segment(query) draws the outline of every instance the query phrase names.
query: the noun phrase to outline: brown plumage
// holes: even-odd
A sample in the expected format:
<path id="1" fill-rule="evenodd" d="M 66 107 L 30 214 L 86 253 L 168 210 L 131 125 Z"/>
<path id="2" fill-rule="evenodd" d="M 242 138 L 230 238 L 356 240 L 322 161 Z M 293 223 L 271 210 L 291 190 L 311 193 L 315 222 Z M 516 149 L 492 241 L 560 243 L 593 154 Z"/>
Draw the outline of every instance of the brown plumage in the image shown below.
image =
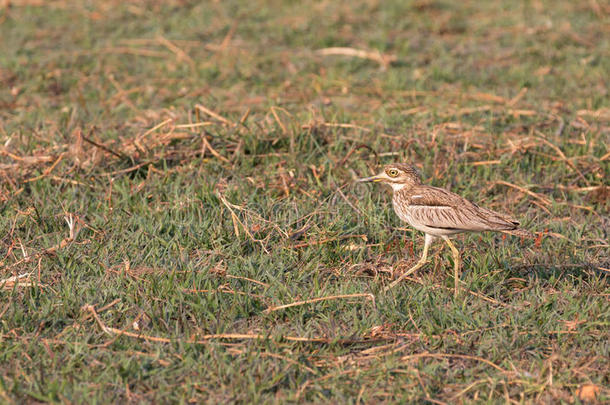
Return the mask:
<path id="1" fill-rule="evenodd" d="M 393 287 L 400 281 L 423 265 L 426 261 L 428 248 L 436 236 L 444 239 L 453 252 L 455 265 L 455 293 L 457 294 L 459 259 L 459 253 L 450 241 L 449 237 L 458 233 L 467 232 L 498 231 L 524 237 L 533 238 L 532 234 L 518 227 L 520 223 L 494 211 L 479 206 L 450 191 L 435 187 L 423 185 L 416 169 L 408 164 L 394 164 L 385 166 L 383 171 L 375 176 L 358 180 L 362 182 L 383 182 L 390 185 L 393 190 L 393 207 L 398 217 L 426 235 L 423 254 L 419 262 L 391 284 L 388 289 Z"/>

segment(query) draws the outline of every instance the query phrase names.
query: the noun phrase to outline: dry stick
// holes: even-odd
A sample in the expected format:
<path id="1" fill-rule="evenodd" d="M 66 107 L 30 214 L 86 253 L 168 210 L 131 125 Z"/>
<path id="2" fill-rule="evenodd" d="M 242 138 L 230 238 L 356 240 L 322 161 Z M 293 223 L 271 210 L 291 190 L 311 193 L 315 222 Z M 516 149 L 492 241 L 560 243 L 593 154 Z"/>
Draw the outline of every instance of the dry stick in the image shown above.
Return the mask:
<path id="1" fill-rule="evenodd" d="M 297 401 L 301 395 L 311 383 L 315 383 L 323 381 L 333 377 L 349 374 L 356 373 L 362 371 L 359 369 L 350 369 L 348 370 L 343 370 L 336 374 L 332 373 L 332 372 L 325 375 L 321 377 L 311 380 L 307 380 L 297 391 L 296 396 Z"/>
<path id="2" fill-rule="evenodd" d="M 590 184 L 579 169 L 568 159 L 560 148 L 552 143 L 553 142 L 548 141 L 540 131 L 536 130 L 536 133 L 541 140 L 555 151 L 559 155 L 560 159 L 564 161 L 570 168 L 578 174 L 580 178 L 584 181 L 587 186 L 591 185 Z"/>
<path id="3" fill-rule="evenodd" d="M 482 161 L 470 162 L 470 164 L 473 166 L 492 165 L 499 164 L 502 162 L 499 160 L 489 160 L 487 161 Z"/>
<path id="4" fill-rule="evenodd" d="M 136 112 L 137 112 L 141 111 L 133 104 L 129 98 L 125 96 L 126 91 L 114 77 L 115 76 L 111 74 L 107 76 L 109 80 L 120 94 L 124 94 L 121 98 L 125 104 L 127 104 L 130 108 Z"/>
<path id="5" fill-rule="evenodd" d="M 174 120 L 171 118 L 169 118 L 153 127 L 148 130 L 141 135 L 138 136 L 136 140 L 139 140 L 145 137 L 153 132 L 158 129 L 168 124 Z"/>
<path id="6" fill-rule="evenodd" d="M 238 207 L 233 204 L 229 203 L 223 195 L 217 192 L 217 195 L 221 201 L 230 212 L 232 217 L 235 232 L 237 237 L 239 237 L 239 231 L 236 222 L 240 224 L 249 238 L 254 242 L 258 242 L 261 246 L 265 253 L 269 254 L 269 252 L 265 246 L 262 240 L 259 240 L 254 237 L 243 223 L 237 216 L 233 210 L 231 206 Z"/>
<path id="7" fill-rule="evenodd" d="M 186 289 L 186 288 L 182 290 L 187 293 L 222 293 L 236 295 L 240 295 L 247 296 L 261 300 L 263 300 L 267 297 L 262 296 L 258 294 L 252 294 L 240 291 L 236 291 L 229 289 L 220 288 L 216 289 Z"/>
<path id="8" fill-rule="evenodd" d="M 487 379 L 480 379 L 482 380 L 477 380 L 472 383 L 465 388 L 461 391 L 452 397 L 451 398 L 452 401 L 456 400 L 458 398 L 477 385 L 483 383 L 487 382 Z"/>
<path id="9" fill-rule="evenodd" d="M 190 66 L 193 71 L 196 67 L 194 60 L 184 51 L 163 36 L 158 36 L 157 39 L 160 43 L 172 52 L 181 60 L 185 60 Z"/>
<path id="10" fill-rule="evenodd" d="M 202 133 L 201 137 L 204 148 L 204 152 L 208 150 L 217 158 L 226 163 L 230 163 L 230 162 L 227 158 L 223 156 L 211 146 L 209 142 L 206 138 Z"/>
<path id="11" fill-rule="evenodd" d="M 198 110 L 222 122 L 229 125 L 235 125 L 234 123 L 227 119 L 214 112 L 211 110 L 200 104 L 196 104 L 195 107 Z"/>
<path id="12" fill-rule="evenodd" d="M 340 240 L 351 238 L 363 238 L 363 239 L 367 236 L 363 234 L 352 234 L 348 235 L 343 235 L 336 237 L 313 241 L 296 244 L 291 246 L 292 249 L 300 248 L 328 243 L 329 242 Z"/>
<path id="13" fill-rule="evenodd" d="M 106 326 L 99 317 L 93 305 L 87 304 L 82 307 L 82 310 L 90 313 L 102 331 L 109 335 L 116 335 L 123 336 L 161 343 L 168 343 L 177 342 L 181 340 L 146 335 L 130 332 L 115 328 Z M 259 334 L 249 334 L 228 333 L 224 334 L 211 334 L 200 336 L 199 339 L 189 339 L 183 340 L 183 342 L 195 344 L 207 344 L 212 340 L 226 339 L 233 340 L 271 340 L 270 336 Z M 310 338 L 295 336 L 284 336 L 277 337 L 284 340 L 293 342 L 316 343 L 320 343 L 327 344 L 332 342 L 332 339 L 324 338 Z M 337 343 L 371 343 L 390 339 L 364 339 L 362 340 L 338 340 Z"/>
<path id="14" fill-rule="evenodd" d="M 144 166 L 148 165 L 153 163 L 153 161 L 148 161 L 136 165 L 129 168 L 119 170 L 111 171 L 113 172 L 102 173 L 102 176 L 112 176 L 120 174 L 123 174 L 137 170 Z"/>
<path id="15" fill-rule="evenodd" d="M 331 47 L 317 50 L 316 53 L 324 56 L 329 55 L 338 55 L 359 57 L 360 58 L 373 60 L 379 63 L 382 69 L 386 69 L 391 63 L 397 60 L 396 55 L 383 55 L 379 50 L 373 51 L 369 51 L 345 47 Z"/>
<path id="16" fill-rule="evenodd" d="M 228 46 L 232 39 L 237 29 L 239 22 L 239 20 L 235 20 L 237 21 L 234 21 L 229 30 L 223 39 L 221 43 L 216 51 L 220 51 L 225 49 Z"/>
<path id="17" fill-rule="evenodd" d="M 249 281 L 260 285 L 267 288 L 269 287 L 269 284 L 253 279 L 241 276 L 237 276 L 228 274 L 226 274 L 225 277 L 235 279 L 239 279 Z"/>
<path id="18" fill-rule="evenodd" d="M 602 271 L 606 272 L 610 274 L 610 268 L 607 268 L 596 266 L 596 268 Z"/>
<path id="19" fill-rule="evenodd" d="M 401 359 L 402 361 L 406 361 L 419 358 L 424 358 L 428 357 L 433 358 L 457 358 L 473 360 L 481 362 L 487 364 L 503 373 L 508 374 L 509 372 L 492 362 L 486 359 L 474 356 L 459 354 L 437 353 L 429 353 L 421 353 L 403 356 Z"/>
<path id="20" fill-rule="evenodd" d="M 256 354 L 258 354 L 262 356 L 266 356 L 283 360 L 289 363 L 296 365 L 305 369 L 313 374 L 317 374 L 317 371 L 307 366 L 287 357 L 273 353 L 264 352 L 260 352 Z"/>
<path id="21" fill-rule="evenodd" d="M 95 189 L 97 187 L 91 184 L 88 184 L 74 180 L 70 179 L 68 179 L 53 175 L 50 175 L 49 178 L 56 181 L 64 182 L 76 185 L 78 185 L 91 188 L 91 189 Z"/>
<path id="22" fill-rule="evenodd" d="M 542 204 L 547 205 L 551 205 L 551 201 L 548 199 L 523 187 L 504 181 L 499 180 L 492 183 L 494 184 L 498 184 L 503 185 L 514 188 L 520 191 L 533 197 L 541 202 Z"/>
<path id="23" fill-rule="evenodd" d="M 119 158 L 123 159 L 128 157 L 109 148 L 90 139 L 84 135 L 81 134 L 82 139 L 86 142 L 89 143 L 94 146 Z"/>
<path id="24" fill-rule="evenodd" d="M 175 128 L 180 129 L 188 129 L 202 127 L 213 125 L 214 125 L 214 122 L 206 121 L 202 122 L 201 122 L 189 124 L 180 124 L 175 126 Z"/>
<path id="25" fill-rule="evenodd" d="M 346 128 L 353 129 L 357 129 L 361 130 L 365 132 L 371 132 L 371 130 L 367 128 L 353 124 L 341 123 L 322 123 L 323 126 L 332 127 Z"/>
<path id="26" fill-rule="evenodd" d="M 572 187 L 566 186 L 559 184 L 551 186 L 548 187 L 554 187 L 558 189 L 567 191 L 572 192 L 590 192 L 596 190 L 601 189 L 605 186 L 598 186 L 578 187 Z"/>
<path id="27" fill-rule="evenodd" d="M 373 294 L 367 293 L 358 293 L 354 294 L 349 294 L 339 295 L 324 297 L 320 297 L 303 301 L 299 301 L 283 305 L 268 308 L 263 312 L 268 313 L 287 308 L 297 306 L 323 301 L 329 300 L 349 298 L 364 297 L 370 299 L 374 307 L 376 306 L 375 302 L 375 298 Z"/>
<path id="28" fill-rule="evenodd" d="M 503 303 L 492 298 L 468 289 L 465 291 L 467 291 L 472 295 L 482 299 L 488 302 L 489 302 L 505 307 L 510 307 L 510 305 Z M 403 279 L 415 282 L 421 285 L 425 284 L 421 281 L 417 279 L 408 276 Z M 451 291 L 453 291 L 453 289 L 448 287 L 443 286 L 439 284 L 433 284 L 435 287 Z"/>
<path id="29" fill-rule="evenodd" d="M 338 188 L 336 190 L 346 203 L 353 209 L 362 217 L 363 217 L 366 215 L 359 209 L 350 201 L 349 200 L 341 190 L 342 189 Z"/>
<path id="30" fill-rule="evenodd" d="M 528 89 L 526 86 L 519 91 L 517 95 L 507 102 L 506 104 L 508 107 L 512 107 L 527 93 Z"/>
<path id="31" fill-rule="evenodd" d="M 240 119 L 239 123 L 242 125 L 244 125 L 245 121 L 246 121 L 250 114 L 251 110 L 252 109 L 248 108 L 245 113 L 244 113 Z"/>
<path id="32" fill-rule="evenodd" d="M 60 154 L 57 160 L 48 168 L 44 170 L 43 174 L 40 175 L 33 178 L 28 179 L 24 181 L 25 183 L 30 182 L 36 181 L 43 178 L 48 175 L 53 171 L 55 167 L 59 164 L 65 155 L 66 154 L 65 152 Z"/>
<path id="33" fill-rule="evenodd" d="M 106 53 L 113 54 L 111 53 L 124 54 L 131 54 L 140 56 L 144 56 L 165 58 L 168 56 L 167 52 L 164 52 L 146 49 L 137 48 L 129 47 L 108 47 L 110 48 L 105 48 L 98 51 L 90 51 L 78 52 L 78 54 L 89 54 Z"/>
<path id="34" fill-rule="evenodd" d="M 394 347 L 392 349 L 384 352 L 380 353 L 373 352 L 357 358 L 356 360 L 361 361 L 365 361 L 371 359 L 377 359 L 381 356 L 388 356 L 399 352 L 409 347 L 409 344 L 401 344 L 397 345 L 396 343 L 393 343 L 389 345 L 383 345 L 384 348 Z M 381 345 L 376 347 L 382 347 Z M 362 351 L 358 354 L 363 353 Z"/>
<path id="35" fill-rule="evenodd" d="M 34 282 L 30 278 L 31 272 L 30 272 L 19 275 L 10 277 L 0 281 L 0 288 L 7 290 L 12 290 L 15 286 L 20 287 L 24 287 L 35 286 Z M 25 279 L 23 282 L 19 280 Z"/>
<path id="36" fill-rule="evenodd" d="M 280 119 L 274 107 L 271 107 L 271 111 L 276 121 L 281 128 L 282 129 L 282 133 L 285 135 L 287 134 L 287 130 L 286 128 Z"/>

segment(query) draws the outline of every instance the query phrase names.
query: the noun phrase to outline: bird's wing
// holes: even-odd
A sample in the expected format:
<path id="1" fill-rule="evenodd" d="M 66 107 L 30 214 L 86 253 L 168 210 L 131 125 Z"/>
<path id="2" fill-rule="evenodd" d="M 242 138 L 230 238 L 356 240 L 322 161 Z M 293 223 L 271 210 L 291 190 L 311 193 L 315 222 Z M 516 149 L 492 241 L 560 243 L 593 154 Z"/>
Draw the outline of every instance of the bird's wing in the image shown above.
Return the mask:
<path id="1" fill-rule="evenodd" d="M 519 224 L 505 218 L 496 212 L 483 208 L 457 195 L 446 190 L 434 187 L 423 186 L 418 188 L 411 193 L 407 201 L 407 208 L 412 218 L 418 222 L 432 228 L 449 229 L 468 231 L 501 230 L 513 229 Z"/>

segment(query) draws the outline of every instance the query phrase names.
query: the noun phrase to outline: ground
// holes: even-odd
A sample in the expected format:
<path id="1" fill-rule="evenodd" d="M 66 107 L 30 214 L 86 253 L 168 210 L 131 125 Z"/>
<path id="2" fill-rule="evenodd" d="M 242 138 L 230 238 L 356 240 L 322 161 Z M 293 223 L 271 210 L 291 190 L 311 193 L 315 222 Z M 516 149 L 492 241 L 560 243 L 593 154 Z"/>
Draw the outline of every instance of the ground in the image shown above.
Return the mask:
<path id="1" fill-rule="evenodd" d="M 0 2 L 0 287 L 0 402 L 125 402 L 372 403 L 385 402 L 452 403 L 548 403 L 610 400 L 609 178 L 610 174 L 610 7 L 606 1 L 347 1 L 133 1 L 5 0 Z M 455 239 L 463 259 L 459 296 L 453 297 L 452 253 L 440 243 L 433 245 L 430 263 L 388 293 L 382 289 L 419 258 L 424 236 L 401 223 L 391 209 L 391 193 L 380 185 L 353 184 L 389 162 L 410 162 L 420 169 L 425 183 L 450 189 L 486 207 L 513 216 L 538 237 L 533 241 L 493 233 L 465 235 Z"/>

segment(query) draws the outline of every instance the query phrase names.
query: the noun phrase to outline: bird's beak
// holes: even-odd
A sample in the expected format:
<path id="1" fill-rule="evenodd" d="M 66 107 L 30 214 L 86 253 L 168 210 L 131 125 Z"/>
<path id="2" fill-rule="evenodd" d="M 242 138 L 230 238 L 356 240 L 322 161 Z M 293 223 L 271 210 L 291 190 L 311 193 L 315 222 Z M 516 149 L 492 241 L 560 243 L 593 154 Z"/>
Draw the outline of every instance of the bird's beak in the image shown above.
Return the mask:
<path id="1" fill-rule="evenodd" d="M 384 177 L 380 175 L 377 175 L 375 176 L 364 178 L 359 179 L 356 181 L 360 183 L 365 182 L 379 182 L 384 180 Z"/>

